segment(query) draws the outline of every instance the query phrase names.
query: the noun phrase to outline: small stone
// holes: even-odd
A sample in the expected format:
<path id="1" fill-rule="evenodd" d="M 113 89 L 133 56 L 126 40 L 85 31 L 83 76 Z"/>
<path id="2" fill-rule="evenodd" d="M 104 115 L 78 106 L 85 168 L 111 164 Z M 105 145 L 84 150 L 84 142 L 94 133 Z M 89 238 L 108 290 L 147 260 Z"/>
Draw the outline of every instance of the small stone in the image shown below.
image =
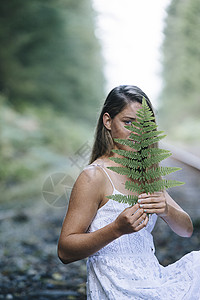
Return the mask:
<path id="1" fill-rule="evenodd" d="M 28 275 L 32 276 L 37 274 L 37 271 L 33 269 L 29 269 L 27 272 L 27 276 Z"/>
<path id="2" fill-rule="evenodd" d="M 28 222 L 29 219 L 27 215 L 23 212 L 18 212 L 13 218 L 14 221 L 18 223 L 21 223 Z"/>
<path id="3" fill-rule="evenodd" d="M 61 279 L 63 278 L 61 274 L 57 272 L 56 272 L 52 274 L 52 278 L 59 281 L 59 280 L 63 280 Z"/>
<path id="4" fill-rule="evenodd" d="M 6 299 L 13 299 L 13 295 L 11 294 L 7 294 L 6 297 Z"/>
<path id="5" fill-rule="evenodd" d="M 81 294 L 85 294 L 86 290 L 86 288 L 85 284 L 83 284 L 79 286 L 77 291 Z"/>

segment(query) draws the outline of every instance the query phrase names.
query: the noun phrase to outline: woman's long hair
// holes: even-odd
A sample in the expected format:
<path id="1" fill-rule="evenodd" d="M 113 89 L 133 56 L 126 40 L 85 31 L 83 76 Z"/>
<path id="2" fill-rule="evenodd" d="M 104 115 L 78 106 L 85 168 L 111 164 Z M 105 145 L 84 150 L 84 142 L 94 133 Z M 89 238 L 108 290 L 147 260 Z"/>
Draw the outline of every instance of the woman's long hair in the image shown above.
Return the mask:
<path id="1" fill-rule="evenodd" d="M 111 151 L 114 147 L 113 140 L 110 131 L 104 126 L 103 121 L 103 117 L 104 113 L 108 113 L 112 119 L 126 107 L 126 105 L 132 102 L 137 102 L 141 104 L 144 96 L 147 103 L 154 115 L 154 113 L 151 102 L 145 93 L 141 89 L 136 86 L 130 85 L 121 85 L 114 88 L 108 95 L 103 106 L 97 125 L 95 136 L 95 139 L 92 151 L 90 160 L 90 164 L 98 158 L 104 155 L 111 156 Z"/>

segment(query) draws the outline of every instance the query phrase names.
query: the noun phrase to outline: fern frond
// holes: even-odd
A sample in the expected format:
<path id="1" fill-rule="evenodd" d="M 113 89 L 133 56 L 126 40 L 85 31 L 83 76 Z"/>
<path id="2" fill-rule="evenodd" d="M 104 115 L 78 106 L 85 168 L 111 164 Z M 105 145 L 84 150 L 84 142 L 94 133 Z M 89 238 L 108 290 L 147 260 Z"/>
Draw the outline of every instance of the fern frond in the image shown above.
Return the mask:
<path id="1" fill-rule="evenodd" d="M 151 156 L 151 157 L 156 155 L 156 156 L 160 154 L 165 154 L 170 153 L 171 156 L 171 152 L 168 150 L 161 149 L 157 148 L 148 148 L 146 149 L 142 149 L 140 153 L 141 157 L 143 158 Z"/>
<path id="2" fill-rule="evenodd" d="M 137 121 L 143 124 L 145 122 L 155 120 L 155 117 L 151 116 L 151 113 L 150 113 L 147 115 L 142 115 L 139 111 L 137 114 L 138 118 L 137 116 Z"/>
<path id="3" fill-rule="evenodd" d="M 175 167 L 158 167 L 157 170 L 158 168 L 161 176 L 165 176 L 171 173 L 181 170 L 183 168 Z M 155 170 L 156 172 L 156 169 Z"/>
<path id="4" fill-rule="evenodd" d="M 147 194 L 148 192 L 151 193 L 162 191 L 165 189 L 163 188 L 171 188 L 177 186 L 183 185 L 184 183 L 184 182 L 173 180 L 168 180 L 160 179 L 160 180 L 152 182 L 153 183 L 146 183 L 143 185 L 144 189 L 144 190 Z"/>
<path id="5" fill-rule="evenodd" d="M 137 122 L 133 121 L 132 120 L 132 124 L 137 128 L 143 129 L 143 125 Z M 153 123 L 153 122 L 152 121 L 152 123 Z M 154 122 L 154 124 L 155 124 L 155 123 Z"/>
<path id="6" fill-rule="evenodd" d="M 149 130 L 150 126 L 156 126 L 157 129 L 158 126 L 154 123 L 156 122 L 148 121 L 144 123 L 146 124 L 143 126 L 143 130 Z"/>
<path id="7" fill-rule="evenodd" d="M 167 135 L 161 135 L 163 136 L 154 137 L 156 138 L 147 139 L 141 142 L 141 147 L 144 148 L 149 146 L 158 142 L 166 136 Z"/>
<path id="8" fill-rule="evenodd" d="M 139 126 L 134 125 L 134 124 L 138 124 L 140 123 L 132 122 L 132 125 L 129 125 L 123 126 L 127 129 L 133 132 L 140 134 L 143 132 L 150 132 L 154 130 L 159 126 L 154 123 L 156 122 L 145 122 L 145 124 L 139 127 Z"/>
<path id="9" fill-rule="evenodd" d="M 142 130 L 142 128 L 137 128 L 136 126 L 130 125 L 132 126 L 127 125 L 123 127 L 125 127 L 125 128 L 135 133 L 141 134 Z"/>
<path id="10" fill-rule="evenodd" d="M 121 175 L 128 175 L 129 173 L 129 169 L 124 167 L 108 167 L 106 168 L 117 173 Z"/>
<path id="11" fill-rule="evenodd" d="M 116 153 L 125 157 L 136 160 L 141 160 L 141 155 L 137 152 L 132 151 L 128 151 L 120 149 L 113 149 L 112 152 L 115 153 Z"/>
<path id="12" fill-rule="evenodd" d="M 142 167 L 142 163 L 138 161 L 137 161 L 127 158 L 111 157 L 110 159 L 113 161 L 122 165 L 129 168 L 136 169 L 139 167 Z"/>
<path id="13" fill-rule="evenodd" d="M 143 132 L 142 137 L 144 140 L 150 138 L 158 136 L 160 134 L 164 133 L 164 131 L 153 131 L 145 133 L 144 134 Z"/>
<path id="14" fill-rule="evenodd" d="M 160 176 L 164 176 L 177 171 L 180 170 L 181 170 L 181 168 L 175 167 L 158 167 L 156 168 L 148 169 L 143 175 L 144 180 L 150 180 L 159 178 Z"/>
<path id="15" fill-rule="evenodd" d="M 126 180 L 125 187 L 127 190 L 134 191 L 140 194 L 141 192 L 142 194 L 142 185 L 140 185 L 137 183 L 131 181 L 127 181 Z"/>
<path id="16" fill-rule="evenodd" d="M 179 186 L 185 184 L 184 182 L 173 180 L 164 180 L 163 179 L 165 188 L 171 188 L 177 186 Z"/>
<path id="17" fill-rule="evenodd" d="M 109 169 L 121 175 L 127 175 L 127 177 L 130 173 L 130 169 L 125 167 L 106 167 Z"/>
<path id="18" fill-rule="evenodd" d="M 176 167 L 160 167 L 161 175 L 162 176 L 164 176 L 177 171 L 182 170 L 182 168 Z"/>
<path id="19" fill-rule="evenodd" d="M 181 169 L 176 167 L 159 167 L 158 163 L 172 155 L 172 153 L 168 150 L 151 147 L 165 137 L 167 135 L 163 135 L 163 131 L 158 131 L 153 114 L 146 102 L 144 97 L 142 103 L 142 108 L 136 112 L 137 119 L 136 123 L 135 121 L 129 126 L 125 126 L 125 128 L 131 131 L 129 139 L 115 139 L 116 142 L 134 149 L 130 151 L 119 149 L 112 150 L 113 152 L 122 156 L 123 157 L 110 157 L 111 160 L 120 165 L 120 167 L 107 167 L 118 174 L 125 175 L 135 181 L 130 180 L 125 182 L 125 189 L 135 192 L 139 194 L 144 192 L 151 193 L 162 191 L 166 188 L 169 188 L 185 184 L 179 181 L 162 179 L 162 176 L 164 176 Z M 137 196 L 128 195 L 128 196 L 118 194 L 109 196 L 107 198 L 132 205 L 137 202 Z"/>
<path id="20" fill-rule="evenodd" d="M 131 133 L 129 137 L 130 137 L 130 139 L 134 140 L 136 142 L 141 142 L 143 140 L 143 136 L 141 133 L 140 135 L 133 133 Z"/>
<path id="21" fill-rule="evenodd" d="M 140 152 L 130 151 L 119 149 L 113 149 L 112 152 L 131 159 L 140 161 L 141 160 L 144 158 L 148 157 L 152 156 L 151 157 L 160 155 L 169 154 L 167 157 L 172 155 L 170 151 L 165 149 L 155 148 L 149 148 L 145 149 L 141 149 L 141 151 Z M 112 156 L 110 159 L 112 160 Z M 164 159 L 163 157 L 162 159 Z"/>
<path id="22" fill-rule="evenodd" d="M 164 153 L 162 154 L 158 154 L 158 155 L 147 158 L 146 158 L 141 161 L 142 165 L 143 168 L 147 168 L 153 165 L 158 163 L 167 158 L 172 155 L 170 154 L 172 153 Z"/>
<path id="23" fill-rule="evenodd" d="M 171 155 L 172 155 L 170 151 L 165 149 L 155 148 L 148 148 L 150 149 L 145 149 L 141 151 L 148 151 L 151 156 L 157 155 L 160 154 L 167 154 L 167 153 Z"/>
<path id="24" fill-rule="evenodd" d="M 126 146 L 128 146 L 138 151 L 141 149 L 141 145 L 125 139 L 114 139 L 116 142 Z"/>
<path id="25" fill-rule="evenodd" d="M 164 183 L 163 179 L 160 179 L 160 180 L 152 182 L 151 183 L 145 182 L 145 184 L 143 184 L 144 191 L 147 193 L 152 193 L 156 192 L 163 191 L 165 186 Z"/>
<path id="26" fill-rule="evenodd" d="M 127 196 L 119 194 L 114 194 L 116 195 L 105 196 L 109 199 L 110 199 L 114 200 L 120 203 L 127 203 L 131 206 L 132 206 L 137 203 L 138 197 L 139 196 L 133 195 L 129 195 Z"/>
<path id="27" fill-rule="evenodd" d="M 146 123 L 145 121 L 145 126 L 143 126 L 143 132 L 149 132 L 157 129 L 158 126 L 153 122 L 148 122 L 149 123 L 152 125 L 147 125 L 147 122 Z"/>
<path id="28" fill-rule="evenodd" d="M 126 175 L 126 176 L 135 180 L 139 180 L 140 181 L 144 179 L 143 177 L 142 179 L 140 172 L 136 170 L 133 173 L 133 169 L 131 169 L 127 167 L 106 167 L 109 169 L 121 175 Z"/>
<path id="29" fill-rule="evenodd" d="M 151 119 L 149 118 L 155 119 L 155 118 L 152 113 L 149 107 L 147 106 L 145 107 L 142 103 L 142 108 L 139 110 L 138 110 L 136 115 L 144 120 L 147 119 L 147 121 Z"/>
<path id="30" fill-rule="evenodd" d="M 153 121 L 151 126 L 146 126 L 148 127 L 144 126 L 142 130 L 143 130 L 143 133 L 147 132 L 156 131 L 158 126 L 156 125 L 155 124 Z"/>

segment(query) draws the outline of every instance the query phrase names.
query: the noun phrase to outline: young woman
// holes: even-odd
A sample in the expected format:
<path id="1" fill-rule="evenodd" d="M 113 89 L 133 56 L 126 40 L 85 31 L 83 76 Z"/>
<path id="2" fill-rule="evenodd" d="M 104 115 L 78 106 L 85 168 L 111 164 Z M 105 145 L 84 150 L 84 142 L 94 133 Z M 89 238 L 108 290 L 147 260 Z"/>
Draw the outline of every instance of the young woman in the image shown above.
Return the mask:
<path id="1" fill-rule="evenodd" d="M 145 299 L 162 300 L 181 299 L 194 300 L 200 299 L 200 251 L 191 252 L 175 263 L 166 267 L 161 266 L 156 258 L 151 232 L 155 224 L 157 217 L 161 217 L 170 227 L 174 232 L 183 237 L 191 237 L 193 230 L 193 226 L 189 216 L 165 191 L 152 194 L 140 194 L 138 204 L 131 206 L 111 200 L 105 197 L 112 194 L 132 194 L 125 189 L 126 176 L 115 173 L 106 167 L 120 165 L 110 160 L 109 156 L 118 156 L 110 150 L 114 149 L 127 149 L 127 147 L 115 142 L 114 138 L 129 138 L 130 131 L 124 127 L 136 119 L 137 110 L 141 108 L 142 99 L 144 95 L 151 110 L 152 106 L 147 96 L 137 86 L 122 86 L 114 88 L 110 93 L 105 102 L 99 119 L 90 163 L 79 176 L 73 188 L 67 214 L 64 221 L 58 245 L 58 255 L 63 263 L 68 263 L 88 257 L 87 266 L 88 277 L 87 286 L 87 297 L 92 300 Z"/>

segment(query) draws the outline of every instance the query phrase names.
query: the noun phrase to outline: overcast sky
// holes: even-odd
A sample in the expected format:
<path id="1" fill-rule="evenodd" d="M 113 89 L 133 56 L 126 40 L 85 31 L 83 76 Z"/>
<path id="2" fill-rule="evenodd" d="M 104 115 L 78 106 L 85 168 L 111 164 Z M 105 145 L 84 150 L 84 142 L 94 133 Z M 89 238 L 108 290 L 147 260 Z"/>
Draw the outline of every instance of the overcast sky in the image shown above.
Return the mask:
<path id="1" fill-rule="evenodd" d="M 166 14 L 165 10 L 171 0 L 93 0 L 94 9 L 98 12 L 97 25 L 97 34 L 100 39 L 102 46 L 103 54 L 105 61 L 105 73 L 107 81 L 106 92 L 110 91 L 114 87 L 121 84 L 133 84 L 139 86 L 151 99 L 154 106 L 158 106 L 156 101 L 161 88 L 162 81 L 159 74 L 161 69 L 160 58 L 160 48 L 163 37 L 164 19 Z"/>

